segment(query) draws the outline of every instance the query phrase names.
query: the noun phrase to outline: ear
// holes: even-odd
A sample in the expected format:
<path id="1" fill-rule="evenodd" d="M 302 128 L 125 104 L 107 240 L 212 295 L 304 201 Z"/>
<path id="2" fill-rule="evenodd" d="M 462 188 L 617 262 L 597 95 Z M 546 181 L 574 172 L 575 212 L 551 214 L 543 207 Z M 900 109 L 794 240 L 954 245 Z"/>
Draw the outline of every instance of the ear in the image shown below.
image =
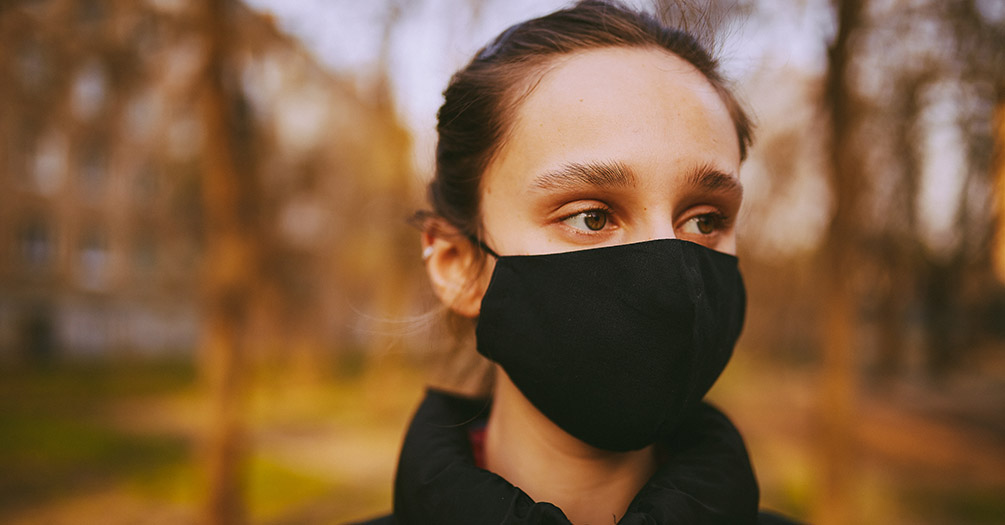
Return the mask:
<path id="1" fill-rule="evenodd" d="M 479 257 L 479 248 L 452 226 L 441 219 L 428 219 L 434 224 L 427 224 L 421 238 L 426 268 L 434 291 L 441 301 L 457 314 L 470 319 L 479 316 L 481 300 L 485 292 L 494 262 Z"/>

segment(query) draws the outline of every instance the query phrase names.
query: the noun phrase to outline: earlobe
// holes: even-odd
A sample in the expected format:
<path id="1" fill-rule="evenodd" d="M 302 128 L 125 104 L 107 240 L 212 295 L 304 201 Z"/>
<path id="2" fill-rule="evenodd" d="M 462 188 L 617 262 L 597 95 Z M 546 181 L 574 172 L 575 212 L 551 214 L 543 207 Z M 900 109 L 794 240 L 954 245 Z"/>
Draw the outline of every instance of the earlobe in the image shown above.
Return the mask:
<path id="1" fill-rule="evenodd" d="M 445 235 L 441 226 L 432 232 L 429 227 L 422 235 L 423 257 L 433 290 L 442 302 L 457 314 L 469 318 L 476 318 L 480 311 L 481 300 L 487 286 L 485 274 L 479 266 L 479 260 L 477 248 L 461 234 Z"/>

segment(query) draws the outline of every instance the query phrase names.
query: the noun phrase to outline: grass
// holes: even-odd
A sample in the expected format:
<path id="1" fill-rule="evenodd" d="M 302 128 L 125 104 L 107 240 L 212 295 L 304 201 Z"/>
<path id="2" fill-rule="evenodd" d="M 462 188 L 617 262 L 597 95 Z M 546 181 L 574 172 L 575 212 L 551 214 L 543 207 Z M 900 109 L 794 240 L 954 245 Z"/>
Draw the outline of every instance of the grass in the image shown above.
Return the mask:
<path id="1" fill-rule="evenodd" d="M 282 517 L 292 509 L 302 507 L 330 493 L 336 487 L 329 480 L 297 470 L 263 455 L 255 455 L 250 462 L 247 483 L 247 494 L 251 515 L 264 520 L 274 520 Z"/>
<path id="2" fill-rule="evenodd" d="M 78 420 L 70 416 L 12 416 L 5 414 L 0 417 L 0 461 L 4 466 L 5 475 L 0 478 L 0 508 L 8 508 L 35 503 L 60 494 L 114 482 L 117 478 L 142 476 L 184 462 L 189 455 L 189 447 L 183 438 L 168 436 L 137 436 L 112 429 L 85 418 Z"/>
<path id="3" fill-rule="evenodd" d="M 79 501 L 93 495 L 116 494 L 108 500 L 149 507 L 151 517 L 161 508 L 185 509 L 185 516 L 196 516 L 204 496 L 200 429 L 205 417 L 205 398 L 192 365 L 183 362 L 57 363 L 43 368 L 0 368 L 0 521 L 67 523 L 94 522 L 126 523 L 133 519 L 113 508 L 97 519 L 76 515 Z M 363 374 L 332 374 L 328 380 L 308 382 L 270 377 L 257 379 L 246 416 L 249 450 L 244 485 L 249 515 L 253 523 L 336 522 L 389 510 L 392 473 L 398 438 L 421 390 L 421 380 L 412 372 L 398 370 L 392 391 L 387 392 L 382 377 Z M 381 461 L 383 474 L 362 480 L 350 470 L 340 470 L 340 458 L 352 456 L 361 443 Z M 367 467 L 366 457 L 354 462 L 357 470 Z"/>
<path id="4" fill-rule="evenodd" d="M 920 514 L 936 517 L 946 523 L 965 523 L 973 525 L 998 525 L 1005 522 L 1005 486 L 991 487 L 964 486 L 955 487 L 933 486 L 912 488 L 907 497 Z"/>
<path id="5" fill-rule="evenodd" d="M 89 364 L 31 369 L 5 369 L 0 374 L 0 460 L 5 474 L 0 477 L 0 512 L 33 506 L 61 495 L 113 484 L 120 479 L 146 475 L 182 463 L 190 454 L 190 445 L 183 436 L 138 434 L 114 428 L 105 419 L 109 402 L 127 397 L 150 396 L 176 391 L 191 382 L 191 369 L 172 363 L 160 366 L 138 365 L 117 367 Z"/>

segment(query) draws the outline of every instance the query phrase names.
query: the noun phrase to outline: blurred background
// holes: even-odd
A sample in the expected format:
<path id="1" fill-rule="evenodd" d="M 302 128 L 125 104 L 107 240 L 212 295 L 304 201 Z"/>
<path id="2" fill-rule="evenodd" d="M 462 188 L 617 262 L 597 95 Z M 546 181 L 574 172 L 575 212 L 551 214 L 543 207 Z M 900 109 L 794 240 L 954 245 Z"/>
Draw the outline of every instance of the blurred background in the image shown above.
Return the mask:
<path id="1" fill-rule="evenodd" d="M 548 0 L 391 0 L 364 2 L 313 0 L 6 0 L 0 4 L 0 480 L 0 523 L 338 523 L 389 512 L 396 451 L 431 368 L 450 345 L 421 267 L 417 234 L 405 221 L 423 202 L 423 187 L 431 172 L 436 110 L 449 75 L 502 28 L 566 4 Z M 762 505 L 814 523 L 1005 524 L 1005 95 L 1005 2 L 998 0 L 737 0 L 713 3 L 656 1 L 656 10 L 712 37 L 725 70 L 759 122 L 755 147 L 742 172 L 747 198 L 740 223 L 740 257 L 750 296 L 747 325 L 732 362 L 711 395 L 744 432 L 761 485 Z"/>

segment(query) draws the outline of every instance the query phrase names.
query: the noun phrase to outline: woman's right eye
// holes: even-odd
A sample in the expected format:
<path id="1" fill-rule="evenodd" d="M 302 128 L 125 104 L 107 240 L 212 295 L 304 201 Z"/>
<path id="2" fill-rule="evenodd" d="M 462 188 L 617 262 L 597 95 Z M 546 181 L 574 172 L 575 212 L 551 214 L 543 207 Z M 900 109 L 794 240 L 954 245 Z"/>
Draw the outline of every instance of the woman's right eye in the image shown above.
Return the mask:
<path id="1" fill-rule="evenodd" d="M 577 213 L 562 220 L 562 222 L 576 229 L 587 231 L 599 231 L 604 229 L 608 222 L 609 216 L 609 212 L 602 209 L 593 209 Z"/>

